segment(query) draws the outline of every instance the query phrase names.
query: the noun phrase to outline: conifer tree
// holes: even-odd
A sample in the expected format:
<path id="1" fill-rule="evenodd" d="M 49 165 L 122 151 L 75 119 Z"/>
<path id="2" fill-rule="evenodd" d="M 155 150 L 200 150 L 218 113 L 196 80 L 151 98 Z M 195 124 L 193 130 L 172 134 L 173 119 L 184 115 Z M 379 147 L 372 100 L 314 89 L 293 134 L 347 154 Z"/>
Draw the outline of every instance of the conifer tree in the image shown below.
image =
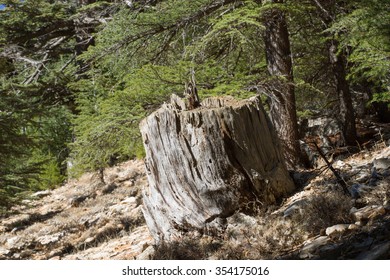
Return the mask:
<path id="1" fill-rule="evenodd" d="M 76 54 L 86 49 L 92 42 L 90 32 L 100 24 L 98 17 L 94 13 L 104 13 L 108 5 L 106 1 L 96 1 L 93 7 L 81 5 L 75 1 L 8 0 L 3 2 L 5 6 L 0 13 L 0 127 L 1 131 L 0 152 L 0 206 L 7 205 L 14 200 L 17 194 L 30 190 L 51 187 L 62 180 L 66 172 L 66 166 L 64 162 L 68 155 L 67 143 L 71 141 L 71 114 L 76 112 L 73 94 L 68 84 L 76 79 L 83 71 L 76 60 Z M 92 22 L 87 16 L 96 16 Z"/>
<path id="2" fill-rule="evenodd" d="M 326 43 L 328 50 L 329 59 L 334 79 L 335 88 L 338 98 L 338 106 L 339 120 L 341 124 L 341 129 L 345 144 L 354 146 L 357 142 L 357 136 L 356 129 L 354 107 L 353 109 L 351 90 L 347 78 L 347 71 L 346 67 L 347 63 L 347 59 L 345 54 L 345 50 L 339 48 L 339 42 L 334 36 L 330 36 Z M 322 20 L 325 29 L 328 29 L 335 22 L 337 10 L 339 8 L 336 1 L 329 1 L 313 0 L 318 10 L 318 14 Z"/>

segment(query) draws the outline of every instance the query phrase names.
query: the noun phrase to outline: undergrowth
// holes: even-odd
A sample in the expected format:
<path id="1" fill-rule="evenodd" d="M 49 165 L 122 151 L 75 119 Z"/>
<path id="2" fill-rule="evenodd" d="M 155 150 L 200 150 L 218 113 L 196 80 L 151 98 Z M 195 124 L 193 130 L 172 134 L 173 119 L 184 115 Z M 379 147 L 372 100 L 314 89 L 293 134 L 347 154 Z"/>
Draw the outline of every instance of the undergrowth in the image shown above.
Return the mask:
<path id="1" fill-rule="evenodd" d="M 258 209 L 257 214 L 255 217 L 256 223 L 252 226 L 245 225 L 228 228 L 222 238 L 214 238 L 201 237 L 203 238 L 184 237 L 172 243 L 162 243 L 156 247 L 154 259 L 229 259 L 233 260 L 252 259 L 274 259 L 292 250 L 309 238 L 319 234 L 322 229 L 335 224 L 352 222 L 349 213 L 352 203 L 350 199 L 343 194 L 338 192 L 329 192 L 316 194 L 309 197 L 299 210 L 288 217 L 284 217 L 280 214 L 272 214 L 265 209 Z M 210 241 L 211 238 L 214 242 Z"/>

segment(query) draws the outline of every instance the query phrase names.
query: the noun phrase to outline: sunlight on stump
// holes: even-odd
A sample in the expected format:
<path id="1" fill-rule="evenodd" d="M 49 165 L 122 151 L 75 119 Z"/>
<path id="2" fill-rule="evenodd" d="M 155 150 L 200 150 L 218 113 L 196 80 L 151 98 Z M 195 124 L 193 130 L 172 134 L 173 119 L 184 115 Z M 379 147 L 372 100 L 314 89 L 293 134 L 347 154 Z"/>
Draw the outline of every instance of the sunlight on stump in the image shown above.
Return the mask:
<path id="1" fill-rule="evenodd" d="M 231 97 L 211 98 L 203 101 L 201 107 L 187 111 L 185 102 L 173 94 L 170 104 L 165 104 L 141 122 L 140 127 L 146 152 L 146 167 L 150 189 L 144 191 L 144 213 L 147 224 L 156 242 L 172 240 L 183 233 L 193 230 L 210 234 L 223 231 L 227 217 L 238 211 L 249 213 L 254 210 L 255 204 L 271 204 L 294 189 L 294 185 L 287 171 L 276 134 L 264 110 L 258 97 L 239 101 Z"/>

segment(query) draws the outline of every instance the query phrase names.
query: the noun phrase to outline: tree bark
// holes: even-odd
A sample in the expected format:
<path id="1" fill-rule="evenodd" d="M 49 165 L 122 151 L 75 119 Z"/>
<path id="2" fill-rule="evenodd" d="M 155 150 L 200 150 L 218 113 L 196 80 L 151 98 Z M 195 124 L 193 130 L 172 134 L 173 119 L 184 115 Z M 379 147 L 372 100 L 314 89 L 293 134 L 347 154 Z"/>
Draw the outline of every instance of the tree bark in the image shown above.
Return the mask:
<path id="1" fill-rule="evenodd" d="M 349 84 L 346 78 L 346 58 L 344 53 L 339 51 L 338 48 L 339 42 L 333 38 L 327 41 L 328 47 L 328 52 L 337 95 L 339 103 L 338 108 L 339 115 L 338 119 L 340 123 L 343 139 L 345 145 L 351 145 L 356 146 L 357 136 L 355 118 L 355 114 L 352 102 L 352 96 L 350 91 Z M 329 28 L 333 23 L 335 15 L 336 1 L 326 1 L 312 0 L 316 6 L 325 28 Z M 327 34 L 331 37 L 333 35 Z"/>
<path id="2" fill-rule="evenodd" d="M 350 90 L 349 85 L 346 79 L 346 68 L 345 70 L 346 60 L 345 55 L 338 53 L 338 44 L 337 40 L 331 40 L 329 43 L 329 56 L 335 83 L 336 90 L 338 97 L 339 104 L 338 105 L 339 118 L 341 125 L 341 129 L 343 136 L 345 145 L 355 146 L 357 142 L 357 136 L 354 109 L 352 103 L 352 96 Z"/>
<path id="3" fill-rule="evenodd" d="M 268 72 L 274 79 L 271 85 L 268 101 L 270 109 L 270 115 L 273 123 L 284 148 L 284 153 L 290 168 L 297 166 L 303 165 L 303 158 L 301 154 L 297 121 L 294 84 L 290 44 L 286 20 L 283 12 L 277 9 L 272 9 L 265 14 L 264 24 L 265 28 L 264 39 Z M 284 1 L 271 1 L 277 3 Z"/>
<path id="4" fill-rule="evenodd" d="M 172 240 L 185 232 L 194 231 L 211 234 L 217 234 L 224 230 L 226 218 L 237 211 L 252 212 L 257 204 L 270 204 L 294 189 L 294 185 L 287 171 L 276 134 L 262 107 L 258 97 L 243 101 L 237 101 L 232 98 L 214 98 L 203 101 L 201 107 L 188 111 L 184 101 L 176 97 L 172 99 L 172 103 L 164 106 L 142 121 L 140 127 L 146 153 L 146 167 L 150 189 L 144 192 L 144 214 L 148 227 L 157 242 Z"/>

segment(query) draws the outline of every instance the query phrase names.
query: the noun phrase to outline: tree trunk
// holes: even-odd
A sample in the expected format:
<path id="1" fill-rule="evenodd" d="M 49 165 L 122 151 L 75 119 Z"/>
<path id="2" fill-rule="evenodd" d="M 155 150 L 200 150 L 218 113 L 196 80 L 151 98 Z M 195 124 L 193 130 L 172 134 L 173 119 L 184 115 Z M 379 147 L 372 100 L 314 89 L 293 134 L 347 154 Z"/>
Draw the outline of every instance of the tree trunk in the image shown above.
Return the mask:
<path id="1" fill-rule="evenodd" d="M 174 97 L 171 104 L 166 104 L 141 122 L 140 127 L 146 153 L 146 167 L 150 189 L 144 193 L 144 215 L 148 226 L 156 241 L 169 241 L 185 232 L 196 231 L 210 234 L 219 233 L 224 230 L 226 218 L 238 211 L 248 213 L 256 209 L 256 204 L 270 204 L 294 189 L 294 185 L 287 171 L 276 134 L 262 107 L 258 97 L 238 102 L 232 98 L 214 98 L 203 101 L 201 107 L 193 110 L 187 110 L 186 105 L 179 98 Z"/>
<path id="2" fill-rule="evenodd" d="M 336 91 L 339 103 L 338 114 L 339 112 L 339 120 L 344 140 L 344 144 L 356 146 L 357 136 L 354 110 L 352 102 L 352 97 L 348 83 L 346 79 L 346 71 L 345 67 L 346 63 L 346 58 L 343 52 L 339 52 L 338 47 L 339 44 L 337 40 L 333 38 L 328 41 L 328 53 L 334 79 Z M 329 1 L 312 0 L 316 6 L 325 28 L 329 28 L 334 21 L 337 2 L 333 0 Z M 327 35 L 331 36 L 333 35 L 329 34 Z"/>
<path id="3" fill-rule="evenodd" d="M 264 40 L 265 44 L 268 72 L 274 79 L 270 89 L 270 95 L 268 99 L 268 103 L 270 108 L 270 116 L 283 146 L 285 156 L 290 167 L 292 168 L 298 165 L 302 165 L 303 159 L 300 151 L 295 99 L 295 95 L 290 44 L 286 20 L 283 12 L 277 9 L 272 9 L 266 13 L 264 22 L 265 28 Z M 283 2 L 281 1 L 272 1 L 275 2 Z"/>
<path id="4" fill-rule="evenodd" d="M 329 53 L 330 61 L 334 78 L 336 90 L 338 96 L 339 106 L 338 110 L 339 114 L 339 120 L 341 124 L 341 129 L 343 136 L 345 145 L 350 145 L 355 146 L 357 142 L 357 138 L 354 109 L 352 103 L 352 96 L 350 90 L 349 85 L 346 79 L 345 57 L 342 53 L 338 53 L 337 47 L 339 43 L 335 40 L 331 40 L 329 43 Z"/>

